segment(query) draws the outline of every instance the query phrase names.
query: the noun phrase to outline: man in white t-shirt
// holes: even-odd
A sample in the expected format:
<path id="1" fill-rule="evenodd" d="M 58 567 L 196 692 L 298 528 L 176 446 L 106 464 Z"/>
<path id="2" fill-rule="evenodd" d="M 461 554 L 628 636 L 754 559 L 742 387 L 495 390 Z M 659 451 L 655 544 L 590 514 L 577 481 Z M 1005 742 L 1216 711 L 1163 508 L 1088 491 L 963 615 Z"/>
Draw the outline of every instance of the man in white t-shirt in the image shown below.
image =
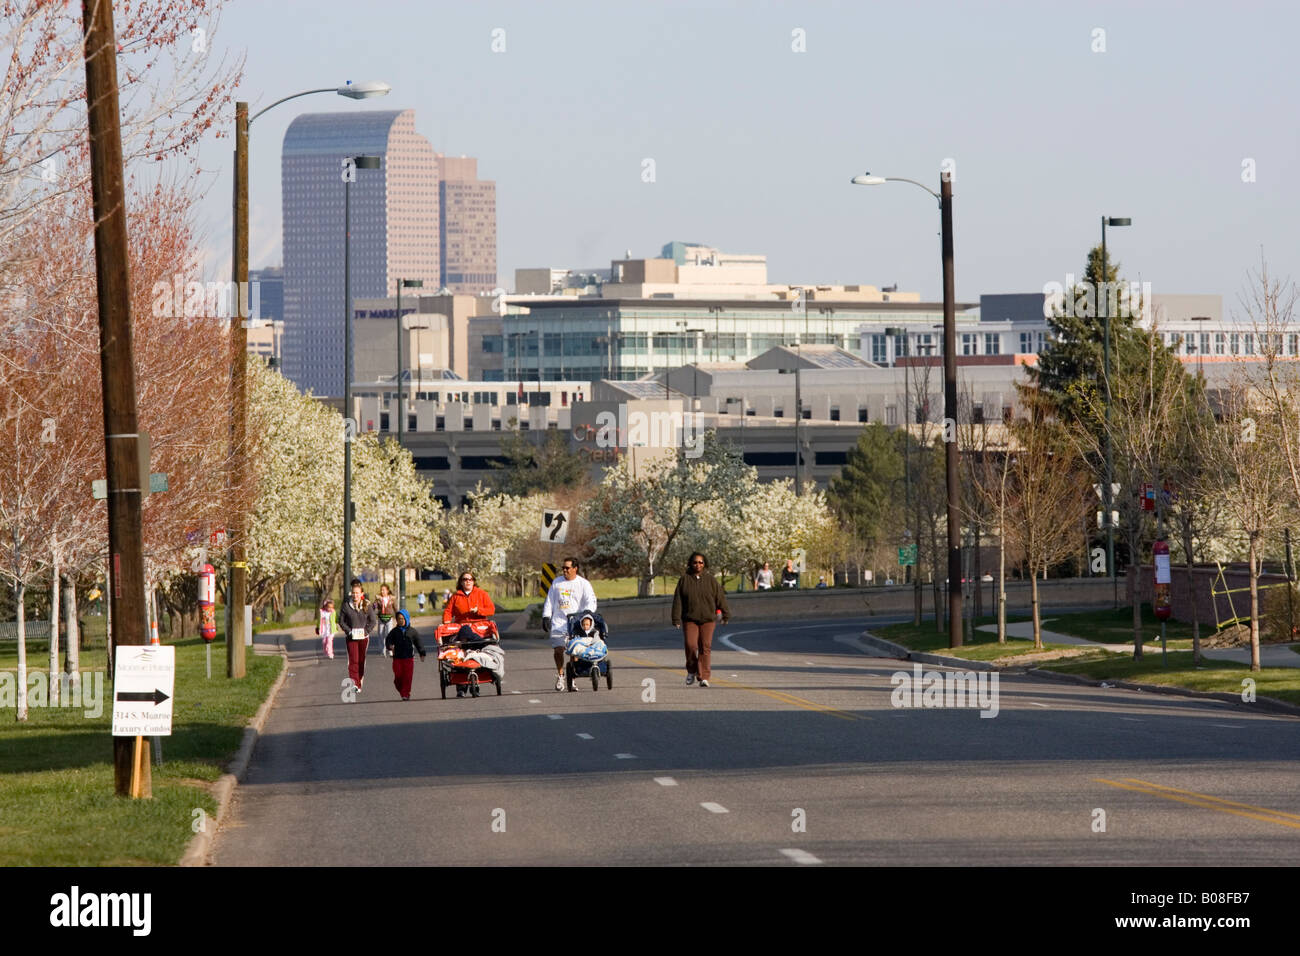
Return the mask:
<path id="1" fill-rule="evenodd" d="M 579 561 L 575 558 L 566 558 L 561 565 L 562 576 L 556 578 L 548 592 L 542 611 L 543 629 L 549 632 L 550 642 L 554 652 L 554 659 L 557 670 L 556 691 L 565 690 L 564 665 L 564 649 L 568 636 L 567 616 L 584 611 L 595 611 L 597 606 L 596 597 L 589 581 L 579 575 Z"/>

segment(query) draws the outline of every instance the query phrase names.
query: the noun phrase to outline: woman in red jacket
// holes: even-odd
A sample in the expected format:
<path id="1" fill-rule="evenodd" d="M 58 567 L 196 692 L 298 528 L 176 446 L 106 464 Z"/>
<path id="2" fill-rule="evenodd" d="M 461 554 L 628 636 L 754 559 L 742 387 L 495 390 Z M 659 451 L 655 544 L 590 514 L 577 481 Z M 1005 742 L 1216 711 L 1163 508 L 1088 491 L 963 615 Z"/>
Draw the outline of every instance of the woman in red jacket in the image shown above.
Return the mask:
<path id="1" fill-rule="evenodd" d="M 491 618 L 495 613 L 495 607 L 489 595 L 482 589 L 476 586 L 474 575 L 469 571 L 464 571 L 460 576 L 457 589 L 446 603 L 443 612 L 443 623 L 463 623 Z"/>

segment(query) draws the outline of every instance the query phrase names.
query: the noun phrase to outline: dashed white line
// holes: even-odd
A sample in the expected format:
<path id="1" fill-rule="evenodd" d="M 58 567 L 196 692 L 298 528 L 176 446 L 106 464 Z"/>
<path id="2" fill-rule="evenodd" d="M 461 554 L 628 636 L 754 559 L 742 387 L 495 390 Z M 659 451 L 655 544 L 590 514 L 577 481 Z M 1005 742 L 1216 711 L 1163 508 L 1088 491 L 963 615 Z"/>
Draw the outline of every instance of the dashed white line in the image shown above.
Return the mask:
<path id="1" fill-rule="evenodd" d="M 812 854 L 800 848 L 786 848 L 779 851 L 785 856 L 797 863 L 806 865 L 821 864 L 821 860 Z"/>
<path id="2" fill-rule="evenodd" d="M 671 777 L 655 777 L 654 780 L 659 785 L 667 787 L 677 786 L 677 781 Z"/>
<path id="3" fill-rule="evenodd" d="M 702 802 L 700 806 L 712 813 L 719 814 L 730 812 L 726 808 L 715 802 Z"/>
<path id="4" fill-rule="evenodd" d="M 563 719 L 563 715 L 555 714 L 547 714 L 548 719 L 556 720 Z"/>
<path id="5" fill-rule="evenodd" d="M 1141 719 L 1129 717 L 1121 716 L 1120 715 L 1119 719 L 1132 722 L 1141 722 Z"/>
<path id="6" fill-rule="evenodd" d="M 613 755 L 617 759 L 636 759 L 636 755 L 629 753 L 617 753 Z"/>
<path id="7" fill-rule="evenodd" d="M 576 736 L 581 739 L 590 740 L 594 739 L 592 735 L 587 733 L 577 733 Z"/>
<path id="8" fill-rule="evenodd" d="M 1031 701 L 1029 703 L 1034 706 L 1045 708 L 1049 708 L 1051 705 L 1043 703 Z"/>
<path id="9" fill-rule="evenodd" d="M 529 699 L 528 702 L 532 704 L 537 704 L 541 703 L 541 699 Z"/>
<path id="10" fill-rule="evenodd" d="M 1229 729 L 1242 729 L 1240 725 L 1216 724 L 1211 724 L 1211 726 Z"/>
<path id="11" fill-rule="evenodd" d="M 516 695 L 521 695 L 522 693 L 523 692 L 517 690 L 513 690 L 512 689 L 511 694 Z"/>

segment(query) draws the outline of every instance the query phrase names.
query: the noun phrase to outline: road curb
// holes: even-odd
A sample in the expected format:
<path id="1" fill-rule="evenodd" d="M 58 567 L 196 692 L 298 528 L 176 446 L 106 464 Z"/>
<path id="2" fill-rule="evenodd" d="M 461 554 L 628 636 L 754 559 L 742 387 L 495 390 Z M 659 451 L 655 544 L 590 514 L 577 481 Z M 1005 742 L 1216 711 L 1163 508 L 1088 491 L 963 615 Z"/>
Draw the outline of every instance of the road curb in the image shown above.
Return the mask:
<path id="1" fill-rule="evenodd" d="M 1027 675 L 1098 687 L 1102 686 L 1184 697 L 1217 700 L 1240 705 L 1247 705 L 1238 694 L 1223 692 L 1207 692 L 1171 685 L 1149 684 L 1126 681 L 1103 681 L 1072 674 L 1067 674 L 1036 668 L 1031 668 L 1025 671 Z M 1260 696 L 1252 704 L 1262 709 L 1292 716 L 1300 716 L 1300 707 L 1275 698 Z"/>
<path id="2" fill-rule="evenodd" d="M 880 651 L 886 656 L 923 663 L 973 670 L 987 671 L 1000 670 L 992 662 L 970 660 L 923 652 L 915 652 L 902 645 L 874 636 L 868 631 L 863 631 L 861 638 L 864 643 Z"/>
<path id="3" fill-rule="evenodd" d="M 215 819 L 206 822 L 202 830 L 192 838 L 178 864 L 183 867 L 207 865 L 207 860 L 215 834 L 227 816 L 235 788 L 247 770 L 255 744 L 268 718 L 278 694 L 288 677 L 290 668 L 287 647 L 282 643 L 277 646 L 283 664 L 281 671 L 262 704 L 244 731 L 240 746 L 224 773 L 218 778 L 211 791 L 219 804 Z"/>

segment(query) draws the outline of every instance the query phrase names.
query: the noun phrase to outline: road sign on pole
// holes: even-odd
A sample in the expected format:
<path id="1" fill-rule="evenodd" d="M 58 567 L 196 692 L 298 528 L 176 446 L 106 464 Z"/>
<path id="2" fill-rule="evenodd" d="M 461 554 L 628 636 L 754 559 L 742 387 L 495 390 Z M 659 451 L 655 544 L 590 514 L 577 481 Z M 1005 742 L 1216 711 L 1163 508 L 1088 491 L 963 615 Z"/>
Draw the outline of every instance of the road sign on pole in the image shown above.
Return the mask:
<path id="1" fill-rule="evenodd" d="M 540 541 L 548 543 L 565 543 L 567 535 L 567 527 L 569 523 L 569 511 L 559 511 L 545 510 L 543 516 L 543 522 L 540 534 Z"/>
<path id="2" fill-rule="evenodd" d="M 917 544 L 913 543 L 898 548 L 898 560 L 899 566 L 915 566 L 917 562 Z"/>
<path id="3" fill-rule="evenodd" d="M 147 645 L 118 645 L 115 656 L 115 668 L 112 736 L 166 736 L 171 734 L 175 668 L 175 646 Z"/>

